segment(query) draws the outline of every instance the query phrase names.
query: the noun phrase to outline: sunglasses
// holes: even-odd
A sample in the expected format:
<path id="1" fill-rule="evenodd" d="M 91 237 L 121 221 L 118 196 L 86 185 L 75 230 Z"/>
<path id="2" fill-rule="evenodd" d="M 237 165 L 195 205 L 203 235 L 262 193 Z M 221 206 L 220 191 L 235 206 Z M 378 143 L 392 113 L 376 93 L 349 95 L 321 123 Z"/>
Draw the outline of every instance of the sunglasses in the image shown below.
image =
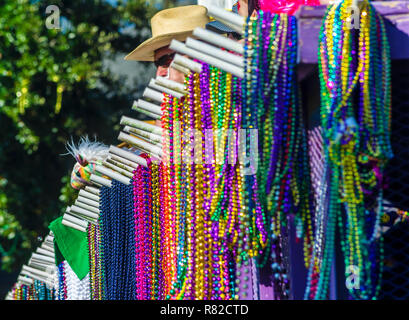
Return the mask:
<path id="1" fill-rule="evenodd" d="M 173 60 L 176 53 L 172 53 L 164 55 L 155 61 L 154 62 L 155 66 L 158 67 L 169 68 L 170 65 Z"/>

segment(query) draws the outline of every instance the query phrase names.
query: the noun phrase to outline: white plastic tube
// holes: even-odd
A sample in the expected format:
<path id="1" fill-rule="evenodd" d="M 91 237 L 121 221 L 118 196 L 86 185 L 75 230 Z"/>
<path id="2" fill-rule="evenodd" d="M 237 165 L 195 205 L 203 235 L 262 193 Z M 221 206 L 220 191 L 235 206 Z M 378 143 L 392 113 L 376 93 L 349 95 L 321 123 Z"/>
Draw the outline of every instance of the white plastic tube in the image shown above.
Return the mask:
<path id="1" fill-rule="evenodd" d="M 243 30 L 245 22 L 245 21 L 244 17 L 216 6 L 212 5 L 208 5 L 207 7 L 208 11 L 208 15 L 213 17 L 233 29 L 240 34 L 243 34 Z"/>
<path id="2" fill-rule="evenodd" d="M 51 247 L 54 252 L 54 244 L 53 240 L 52 242 L 46 239 L 42 242 L 41 246 L 44 247 L 42 246 L 47 246 Z"/>
<path id="3" fill-rule="evenodd" d="M 138 99 L 138 101 L 134 101 L 134 103 L 132 107 L 132 109 L 139 107 L 139 108 L 144 109 L 147 111 L 154 113 L 160 116 L 163 113 L 160 106 L 157 105 L 146 101 L 142 99 Z"/>
<path id="4" fill-rule="evenodd" d="M 244 69 L 232 64 L 228 63 L 228 62 L 203 53 L 199 51 L 189 48 L 181 42 L 173 39 L 170 45 L 170 49 L 191 56 L 191 57 L 202 61 L 212 65 L 236 76 L 244 79 Z"/>
<path id="5" fill-rule="evenodd" d="M 190 69 L 185 67 L 181 65 L 176 63 L 173 61 L 170 65 L 170 67 L 186 75 L 188 75 L 190 73 Z"/>
<path id="6" fill-rule="evenodd" d="M 183 97 L 184 96 L 183 94 L 179 92 L 168 88 L 160 85 L 156 83 L 154 79 L 151 79 L 149 83 L 149 87 L 157 91 L 166 93 L 175 97 L 179 99 Z"/>
<path id="7" fill-rule="evenodd" d="M 62 223 L 63 225 L 67 226 L 82 232 L 86 233 L 87 231 L 86 229 L 82 227 L 77 225 L 77 224 L 72 223 L 64 219 L 63 218 Z"/>
<path id="8" fill-rule="evenodd" d="M 133 110 L 143 114 L 151 118 L 156 120 L 160 120 L 161 118 L 161 116 L 156 114 L 157 113 L 154 113 L 147 111 L 144 109 L 137 107 L 131 109 L 133 109 Z"/>
<path id="9" fill-rule="evenodd" d="M 111 145 L 109 149 L 109 153 L 113 154 L 133 162 L 140 165 L 147 167 L 147 160 L 129 151 L 124 150 L 115 146 L 113 146 Z"/>
<path id="10" fill-rule="evenodd" d="M 127 171 L 131 173 L 136 169 L 132 167 L 120 162 L 113 159 L 112 158 L 111 156 L 107 156 L 109 157 L 105 161 L 115 166 Z"/>
<path id="11" fill-rule="evenodd" d="M 39 270 L 44 271 L 48 270 L 48 268 L 52 267 L 56 264 L 44 264 L 39 261 L 32 258 L 29 261 L 28 266 L 32 267 Z"/>
<path id="12" fill-rule="evenodd" d="M 152 144 L 156 146 L 157 146 L 162 149 L 162 143 L 163 142 L 153 141 L 144 135 L 140 135 L 140 134 L 133 132 L 135 131 L 130 130 L 129 132 L 131 132 L 133 137 L 134 135 L 137 138 Z"/>
<path id="13" fill-rule="evenodd" d="M 43 243 L 41 246 L 42 249 L 48 251 L 53 254 L 54 254 L 54 248 L 50 246 L 46 243 Z"/>
<path id="14" fill-rule="evenodd" d="M 236 55 L 220 49 L 211 45 L 205 43 L 201 41 L 196 40 L 192 38 L 187 38 L 186 42 L 185 42 L 187 47 L 210 55 L 218 59 L 222 60 L 227 61 L 242 68 L 244 68 L 244 60 L 243 56 Z"/>
<path id="15" fill-rule="evenodd" d="M 141 130 L 154 133 L 160 135 L 162 135 L 162 128 L 145 122 L 138 120 L 130 118 L 131 117 L 122 116 L 120 122 L 121 125 L 128 125 Z"/>
<path id="16" fill-rule="evenodd" d="M 74 213 L 71 214 L 67 212 L 63 215 L 63 219 L 67 220 L 68 221 L 76 224 L 82 227 L 87 228 L 88 224 L 84 219 L 79 217 L 79 216 L 74 215 Z"/>
<path id="17" fill-rule="evenodd" d="M 100 173 L 118 181 L 126 185 L 129 185 L 130 183 L 130 178 L 126 177 L 122 175 L 117 172 L 107 168 L 101 165 L 97 165 L 96 167 L 96 171 Z"/>
<path id="18" fill-rule="evenodd" d="M 33 253 L 32 256 L 33 257 L 41 261 L 52 263 L 56 262 L 54 261 L 56 260 L 52 257 L 36 253 Z"/>
<path id="19" fill-rule="evenodd" d="M 27 271 L 32 274 L 36 274 L 47 279 L 52 277 L 52 273 L 45 272 L 25 265 L 23 265 L 22 269 L 25 271 Z"/>
<path id="20" fill-rule="evenodd" d="M 132 146 L 141 152 L 144 153 L 150 154 L 152 156 L 155 154 L 151 151 L 146 149 L 141 146 L 137 146 L 132 144 Z M 125 141 L 126 140 L 122 140 L 129 144 L 131 144 L 131 142 L 127 140 Z"/>
<path id="21" fill-rule="evenodd" d="M 46 278 L 50 276 L 50 274 L 48 273 L 35 268 L 33 268 L 27 265 L 23 265 L 22 267 L 22 271 L 26 271 L 31 274 L 37 274 L 41 276 L 46 277 Z"/>
<path id="22" fill-rule="evenodd" d="M 90 178 L 90 182 L 91 182 L 93 186 L 100 188 L 102 187 L 102 184 L 101 184 L 94 179 L 92 181 Z"/>
<path id="23" fill-rule="evenodd" d="M 161 143 L 162 141 L 162 137 L 153 133 L 151 133 L 138 129 L 129 126 L 125 126 L 123 129 L 124 132 L 136 134 L 149 140 L 156 143 Z"/>
<path id="24" fill-rule="evenodd" d="M 134 169 L 133 170 L 137 169 L 139 165 L 122 157 L 115 155 L 111 154 L 109 157 L 109 159 L 111 159 L 117 162 L 121 163 L 130 167 Z"/>
<path id="25" fill-rule="evenodd" d="M 152 156 L 150 157 L 160 157 L 160 156 L 154 153 L 150 150 L 148 150 L 144 148 L 141 146 L 139 146 L 133 145 L 133 147 L 140 151 L 140 152 L 149 154 L 150 155 Z M 127 140 L 125 140 L 127 141 L 123 140 L 129 144 L 131 144 L 131 142 Z"/>
<path id="26" fill-rule="evenodd" d="M 189 69 L 195 72 L 200 73 L 202 72 L 202 66 L 201 64 L 183 56 L 179 54 L 176 54 L 174 58 L 173 63 L 177 64 Z M 183 51 L 182 54 L 184 54 Z"/>
<path id="27" fill-rule="evenodd" d="M 112 171 L 116 172 L 121 175 L 130 179 L 133 177 L 133 174 L 127 170 L 121 168 L 116 166 L 116 165 L 110 163 L 105 161 L 101 164 L 108 169 L 112 170 Z"/>
<path id="28" fill-rule="evenodd" d="M 184 84 L 159 76 L 157 76 L 155 80 L 156 83 L 161 86 L 166 87 L 175 91 L 177 91 L 185 95 L 188 93 L 185 89 L 185 88 Z"/>
<path id="29" fill-rule="evenodd" d="M 100 192 L 98 188 L 93 187 L 89 186 L 87 186 L 86 185 L 85 190 L 98 196 L 99 196 Z"/>
<path id="30" fill-rule="evenodd" d="M 77 201 L 77 202 L 81 202 L 93 207 L 98 208 L 99 208 L 99 202 L 92 200 L 89 199 L 81 196 L 78 196 Z"/>
<path id="31" fill-rule="evenodd" d="M 33 284 L 34 280 L 26 276 L 20 275 L 19 275 L 17 279 L 17 282 L 21 282 L 25 284 L 29 285 Z"/>
<path id="32" fill-rule="evenodd" d="M 96 224 L 98 221 L 98 219 L 89 217 L 89 216 L 82 215 L 71 211 L 72 212 L 69 212 L 70 215 L 77 218 L 87 222 L 89 223 Z"/>
<path id="33" fill-rule="evenodd" d="M 40 254 L 54 258 L 52 257 L 54 257 L 54 253 L 48 250 L 44 249 L 40 247 L 38 247 L 36 251 Z"/>
<path id="34" fill-rule="evenodd" d="M 75 203 L 75 205 L 82 208 L 86 210 L 88 210 L 95 213 L 99 215 L 100 214 L 100 210 L 97 208 L 93 206 L 91 206 L 77 200 Z"/>
<path id="35" fill-rule="evenodd" d="M 91 174 L 90 179 L 91 181 L 107 187 L 111 188 L 112 184 L 111 180 L 105 178 L 97 175 L 95 174 Z"/>
<path id="36" fill-rule="evenodd" d="M 54 287 L 54 275 L 46 272 L 42 272 L 39 270 L 27 266 L 23 266 L 23 270 L 20 273 L 21 275 L 25 275 L 35 280 L 41 281 L 43 282 L 50 287 Z M 29 271 L 32 270 L 34 271 Z"/>
<path id="37" fill-rule="evenodd" d="M 26 271 L 25 272 L 21 272 L 22 275 L 25 275 L 33 279 L 34 280 L 42 281 L 43 282 L 49 287 L 53 287 L 54 285 L 54 283 L 48 278 L 46 279 L 38 275 L 30 273 Z"/>
<path id="38" fill-rule="evenodd" d="M 29 259 L 28 266 L 44 271 L 46 271 L 50 266 L 54 266 L 55 264 L 56 263 L 46 262 L 45 262 L 41 260 L 37 259 L 33 257 L 32 257 Z"/>
<path id="39" fill-rule="evenodd" d="M 47 246 L 53 250 L 54 250 L 54 241 L 51 242 L 47 240 L 43 242 L 42 246 Z"/>
<path id="40" fill-rule="evenodd" d="M 28 265 L 38 269 L 41 269 L 45 271 L 48 268 L 55 265 L 55 262 L 51 263 L 52 262 L 45 262 L 41 260 L 37 259 L 33 257 L 31 257 L 28 262 Z"/>
<path id="41" fill-rule="evenodd" d="M 75 205 L 73 205 L 70 210 L 70 211 L 67 212 L 71 212 L 75 213 L 89 217 L 93 219 L 98 219 L 98 217 L 99 215 L 93 212 L 87 210 L 83 208 L 79 207 Z"/>
<path id="42" fill-rule="evenodd" d="M 123 132 L 122 131 L 118 137 L 119 141 L 124 141 L 129 143 L 144 150 L 146 150 L 155 155 L 163 156 L 162 155 L 162 149 L 156 145 L 154 145 L 145 141 L 143 141 L 134 137 Z"/>
<path id="43" fill-rule="evenodd" d="M 162 104 L 164 97 L 162 92 L 157 91 L 150 88 L 146 88 L 143 93 L 143 97 L 151 99 L 154 101 L 159 102 L 157 103 Z"/>
<path id="44" fill-rule="evenodd" d="M 23 266 L 23 270 L 19 273 L 22 275 L 25 275 L 35 280 L 41 281 L 46 283 L 48 286 L 52 286 L 54 285 L 53 280 L 53 276 L 49 274 L 45 273 L 46 275 L 46 276 L 33 272 L 31 272 L 27 269 L 24 268 L 29 268 L 35 270 L 37 270 L 27 266 Z"/>
<path id="45" fill-rule="evenodd" d="M 100 197 L 94 194 L 89 192 L 89 191 L 84 190 L 80 190 L 79 193 L 80 196 L 99 202 L 100 198 Z"/>
<path id="46" fill-rule="evenodd" d="M 85 220 L 78 218 L 67 213 L 65 213 L 63 217 L 63 219 L 76 224 L 82 227 L 87 228 L 88 224 Z"/>
<path id="47" fill-rule="evenodd" d="M 44 246 L 50 247 L 54 252 L 54 242 L 52 241 L 47 240 L 49 239 L 45 239 L 42 244 L 41 246 L 43 247 Z"/>
<path id="48" fill-rule="evenodd" d="M 205 29 L 200 27 L 198 27 L 193 30 L 193 36 L 194 36 L 205 41 L 209 43 L 211 43 L 217 46 L 222 47 L 228 50 L 233 51 L 242 55 L 244 55 L 244 46 L 240 43 L 238 42 L 221 35 L 211 31 Z"/>

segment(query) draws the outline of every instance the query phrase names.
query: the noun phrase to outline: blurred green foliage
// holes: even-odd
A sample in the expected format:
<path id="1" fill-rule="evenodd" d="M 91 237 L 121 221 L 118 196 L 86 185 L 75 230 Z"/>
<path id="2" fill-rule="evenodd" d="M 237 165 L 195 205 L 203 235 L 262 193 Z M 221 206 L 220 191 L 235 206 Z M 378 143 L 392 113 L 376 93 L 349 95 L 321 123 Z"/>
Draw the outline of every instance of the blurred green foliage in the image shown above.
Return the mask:
<path id="1" fill-rule="evenodd" d="M 124 79 L 104 66 L 104 61 L 117 58 L 118 53 L 128 53 L 149 36 L 149 18 L 164 4 L 160 1 L 131 0 L 127 1 L 70 0 L 58 1 L 0 0 L 0 253 L 2 270 L 17 271 L 48 232 L 48 223 L 63 213 L 64 208 L 74 200 L 76 192 L 70 186 L 70 174 L 75 161 L 72 157 L 60 155 L 66 153 L 65 144 L 72 136 L 76 142 L 80 136 L 88 134 L 107 144 L 115 144 L 120 116 L 126 114 L 136 115 L 129 111 L 131 104 L 146 84 L 143 79 L 136 76 L 130 90 L 124 90 Z M 61 29 L 46 29 L 45 22 L 47 17 L 46 10 L 47 5 L 57 5 L 60 9 Z M 149 63 L 127 62 L 136 75 L 149 68 Z M 167 6 L 175 5 L 173 1 L 165 1 Z"/>

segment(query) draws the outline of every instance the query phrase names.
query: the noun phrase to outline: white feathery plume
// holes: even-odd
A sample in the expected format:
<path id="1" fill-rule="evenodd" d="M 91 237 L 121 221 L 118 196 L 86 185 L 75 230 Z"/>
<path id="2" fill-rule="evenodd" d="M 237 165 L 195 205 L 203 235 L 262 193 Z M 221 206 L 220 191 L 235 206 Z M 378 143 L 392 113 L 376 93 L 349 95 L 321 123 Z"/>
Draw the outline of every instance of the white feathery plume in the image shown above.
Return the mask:
<path id="1" fill-rule="evenodd" d="M 101 161 L 105 160 L 108 155 L 109 150 L 108 146 L 100 142 L 95 141 L 91 141 L 87 134 L 85 137 L 81 137 L 77 146 L 71 137 L 71 142 L 68 142 L 66 146 L 68 152 L 64 155 L 70 154 L 78 161 L 80 157 L 88 162 Z"/>

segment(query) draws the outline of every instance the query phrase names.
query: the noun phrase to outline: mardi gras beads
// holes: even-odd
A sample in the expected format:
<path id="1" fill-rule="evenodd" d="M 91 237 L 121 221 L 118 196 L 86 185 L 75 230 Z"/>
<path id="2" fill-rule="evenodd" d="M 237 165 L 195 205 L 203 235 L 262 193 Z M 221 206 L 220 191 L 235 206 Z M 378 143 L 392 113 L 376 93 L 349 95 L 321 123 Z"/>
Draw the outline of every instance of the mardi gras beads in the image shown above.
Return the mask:
<path id="1" fill-rule="evenodd" d="M 204 141 L 201 136 L 204 128 L 202 121 L 202 115 L 198 107 L 201 106 L 201 96 L 200 75 L 196 73 L 194 76 L 194 104 L 195 108 L 191 111 L 191 116 L 195 131 L 193 136 L 194 142 L 193 158 L 192 160 L 195 171 L 195 181 L 197 188 L 195 197 L 198 204 L 196 218 L 196 227 L 197 231 L 196 244 L 197 251 L 196 256 L 197 272 L 195 284 L 196 299 L 204 300 L 204 222 L 205 214 L 203 206 L 201 205 L 204 201 L 204 194 L 205 192 L 203 168 L 204 159 L 203 155 L 204 149 Z"/>
<path id="2" fill-rule="evenodd" d="M 215 172 L 214 167 L 212 164 L 213 157 L 208 148 L 205 147 L 203 161 L 204 159 L 203 168 L 203 184 L 204 186 L 203 191 L 204 195 L 203 204 L 203 229 L 203 239 L 204 243 L 203 248 L 203 256 L 204 254 L 203 265 L 204 298 L 208 299 L 210 297 L 209 286 L 211 282 L 211 268 L 210 264 L 211 258 L 211 250 L 212 244 L 210 232 L 211 220 L 210 212 L 211 208 L 211 194 L 214 193 Z M 202 71 L 199 81 L 200 85 L 201 109 L 201 120 L 202 126 L 201 130 L 205 133 L 204 141 L 205 145 L 210 143 L 213 147 L 213 138 L 207 134 L 212 127 L 212 121 L 210 93 L 210 70 L 207 64 L 202 64 Z"/>
<path id="3" fill-rule="evenodd" d="M 145 291 L 146 285 L 145 269 L 144 260 L 144 245 L 145 241 L 144 222 L 144 210 L 143 187 L 142 168 L 138 166 L 138 169 L 134 171 L 133 186 L 134 215 L 135 223 L 135 240 L 136 244 L 135 249 L 136 282 L 137 283 L 136 292 L 136 299 L 141 300 L 146 299 Z"/>
<path id="4" fill-rule="evenodd" d="M 351 1 L 344 1 L 328 8 L 320 34 L 320 52 L 319 63 L 321 90 L 321 119 L 325 161 L 325 172 L 331 172 L 329 179 L 329 194 L 320 199 L 329 202 L 327 214 L 319 214 L 321 218 L 328 220 L 325 232 L 325 242 L 322 258 L 314 252 L 314 262 L 319 264 L 320 275 L 314 298 L 321 299 L 326 298 L 329 279 L 330 267 L 333 259 L 334 241 L 334 233 L 337 226 L 341 234 L 341 244 L 346 266 L 346 277 L 349 266 L 357 267 L 360 274 L 360 287 L 348 286 L 351 296 L 362 299 L 372 299 L 376 297 L 380 287 L 380 273 L 383 266 L 375 261 L 382 252 L 382 239 L 379 239 L 379 224 L 382 207 L 383 169 L 387 161 L 392 155 L 390 144 L 390 80 L 389 51 L 382 19 L 367 1 L 363 2 L 360 13 L 360 28 L 356 35 L 349 26 L 347 8 L 352 5 Z M 327 194 L 327 190 L 320 193 Z"/>
<path id="5" fill-rule="evenodd" d="M 152 200 L 151 173 L 150 166 L 149 168 L 142 171 L 142 176 L 144 189 L 143 193 L 144 209 L 144 237 L 143 246 L 145 250 L 144 253 L 146 286 L 145 299 L 151 299 L 152 285 L 152 280 L 153 280 L 151 271 L 152 269 Z M 149 157 L 142 155 L 146 157 L 149 166 L 150 163 Z"/>
<path id="6" fill-rule="evenodd" d="M 163 169 L 161 190 L 162 200 L 161 198 L 163 216 L 162 227 L 164 243 L 164 251 L 163 268 L 165 285 L 164 290 L 168 299 L 171 285 L 171 272 L 170 249 L 169 224 L 169 200 L 168 189 L 169 167 L 171 143 L 170 136 L 172 133 L 169 126 L 173 112 L 173 108 L 169 108 L 169 96 L 164 94 L 164 100 L 161 105 L 162 115 L 161 120 L 163 143 L 163 162 L 165 165 Z"/>
<path id="7" fill-rule="evenodd" d="M 257 52 L 254 41 L 255 37 L 254 33 L 256 29 L 256 24 L 254 24 L 250 27 L 246 27 L 245 36 L 246 41 L 245 46 L 245 74 L 243 98 L 245 105 L 243 112 L 243 129 L 249 129 L 258 130 L 255 118 L 257 111 L 256 107 L 250 101 L 255 94 L 252 91 L 256 88 L 251 85 L 251 79 L 256 78 L 256 74 L 250 75 L 251 70 L 255 57 L 248 57 L 247 52 L 253 48 Z M 249 242 L 250 248 L 255 248 L 250 250 L 249 252 L 251 256 L 258 255 L 258 252 L 261 247 L 257 238 L 255 224 L 256 219 L 255 215 L 257 211 L 262 211 L 258 197 L 258 186 L 256 182 L 254 163 L 250 163 L 250 169 L 254 171 L 244 176 L 246 187 L 245 189 L 247 193 L 245 197 L 248 202 L 246 206 L 249 214 L 249 219 L 250 225 L 245 229 L 249 228 L 250 237 Z M 258 150 L 251 150 L 251 141 L 250 136 L 246 131 L 245 142 L 245 147 L 243 151 L 243 158 L 250 152 L 250 160 L 258 159 Z M 250 17 L 250 21 L 252 22 L 255 20 Z M 261 233 L 265 229 L 261 228 Z"/>
<path id="8" fill-rule="evenodd" d="M 309 163 L 308 156 L 305 152 L 306 144 L 306 135 L 298 93 L 296 73 L 297 37 L 297 23 L 295 17 L 284 14 L 276 14 L 260 11 L 258 18 L 249 18 L 245 33 L 245 78 L 243 123 L 246 128 L 257 129 L 257 137 L 261 143 L 257 150 L 258 166 L 254 175 L 246 177 L 246 197 L 249 209 L 253 213 L 251 229 L 254 237 L 258 229 L 260 233 L 256 243 L 253 239 L 253 246 L 258 243 L 256 255 L 261 255 L 258 264 L 261 268 L 271 259 L 271 265 L 274 275 L 274 287 L 278 288 L 275 296 L 283 298 L 288 296 L 288 283 L 287 270 L 283 264 L 282 237 L 281 233 L 287 225 L 288 216 L 294 213 L 297 230 L 297 237 L 304 239 L 305 262 L 307 266 L 312 250 L 312 198 L 310 194 Z M 251 140 L 247 135 L 247 144 Z"/>
<path id="9" fill-rule="evenodd" d="M 159 179 L 158 168 L 156 164 L 151 164 L 152 176 L 151 174 L 152 180 L 152 256 L 152 296 L 154 300 L 158 298 L 159 277 L 159 272 L 158 272 L 160 265 L 159 255 L 158 254 L 160 237 L 159 228 L 159 199 L 158 195 L 159 191 L 159 185 L 158 187 Z"/>
<path id="10" fill-rule="evenodd" d="M 191 142 L 193 131 L 195 127 L 194 109 L 195 105 L 195 93 L 194 80 L 195 74 L 191 73 L 188 77 L 188 89 L 189 95 L 185 105 L 184 116 L 183 123 L 184 121 L 184 131 L 185 135 L 184 137 L 185 143 L 182 147 L 185 154 L 184 160 L 185 160 L 187 167 L 187 176 L 188 188 L 190 191 L 188 195 L 189 198 L 187 211 L 191 213 L 187 218 L 187 250 L 188 252 L 187 279 L 185 298 L 190 299 L 194 299 L 196 294 L 195 278 L 197 265 L 195 257 L 196 257 L 197 234 L 196 221 L 197 208 L 196 193 L 197 188 L 195 176 L 195 171 L 192 146 Z"/>
<path id="11" fill-rule="evenodd" d="M 145 284 L 144 274 L 143 269 L 144 269 L 143 262 L 144 261 L 143 256 L 143 205 L 142 192 L 143 192 L 141 175 L 140 170 L 143 170 L 139 167 L 134 173 L 133 184 L 134 208 L 135 230 L 135 241 L 137 245 L 135 247 L 136 274 L 136 280 L 137 284 L 136 293 L 136 298 L 140 300 L 144 299 L 143 288 Z"/>
<path id="12" fill-rule="evenodd" d="M 103 186 L 100 190 L 100 195 L 101 199 L 100 204 L 100 209 L 99 224 L 101 232 L 101 244 L 100 248 L 101 256 L 102 274 L 101 279 L 103 287 L 103 299 L 108 301 L 108 290 L 107 285 L 109 281 L 110 274 L 108 272 L 108 260 L 109 262 L 111 251 L 110 253 L 109 236 L 108 231 L 110 227 L 108 218 L 109 214 L 110 192 L 108 187 Z"/>
<path id="13" fill-rule="evenodd" d="M 237 152 L 236 140 L 231 146 L 226 133 L 228 129 L 237 130 L 239 123 L 236 119 L 240 111 L 231 109 L 233 98 L 238 93 L 231 90 L 233 81 L 237 85 L 237 81 L 228 75 L 203 64 L 203 72 L 199 74 L 190 74 L 186 80 L 188 95 L 185 100 L 178 103 L 174 97 L 165 96 L 162 128 L 166 129 L 165 137 L 166 151 L 170 161 L 166 174 L 170 175 L 172 191 L 175 195 L 174 205 L 165 201 L 170 211 L 174 213 L 174 224 L 177 252 L 177 278 L 169 292 L 168 298 L 185 299 L 228 299 L 234 289 L 231 285 L 234 272 L 230 262 L 236 260 L 239 233 L 238 208 L 242 208 L 238 203 L 243 198 L 235 185 L 239 180 L 236 176 L 236 166 L 230 166 L 228 162 L 229 154 Z M 178 166 L 177 137 L 170 129 L 177 129 L 177 121 L 179 121 L 182 140 L 180 144 L 182 163 Z M 210 97 L 217 97 L 218 106 L 212 104 Z M 206 132 L 214 129 L 214 126 L 221 131 Z M 216 154 L 207 150 L 216 150 Z M 192 140 L 195 144 L 192 149 Z"/>
<path id="14" fill-rule="evenodd" d="M 56 296 L 58 300 L 66 300 L 67 298 L 67 287 L 66 283 L 65 272 L 64 264 L 62 261 L 58 266 L 58 290 L 56 294 Z"/>
<path id="15" fill-rule="evenodd" d="M 108 196 L 108 192 L 107 188 L 101 187 L 100 191 L 100 195 L 101 199 L 99 205 L 100 214 L 98 218 L 98 241 L 99 263 L 98 261 L 99 266 L 100 274 L 99 272 L 100 280 L 99 278 L 100 289 L 99 291 L 101 300 L 105 300 L 106 289 L 105 284 L 106 286 L 106 275 L 105 270 L 106 270 L 104 262 L 105 262 L 105 254 L 104 250 L 105 242 L 103 234 L 104 227 L 103 224 L 105 220 L 106 222 L 104 211 L 106 207 L 107 201 L 106 197 Z"/>
<path id="16" fill-rule="evenodd" d="M 168 197 L 168 201 L 162 202 L 166 206 L 165 211 L 171 213 L 166 217 L 167 224 L 172 227 L 164 232 L 166 237 L 165 242 L 169 243 L 169 247 L 172 257 L 173 272 L 169 274 L 169 287 L 166 294 L 166 299 L 180 299 L 184 296 L 186 281 L 186 272 L 185 229 L 186 211 L 185 207 L 186 201 L 183 184 L 177 185 L 185 176 L 183 173 L 183 164 L 181 164 L 180 144 L 181 124 L 179 118 L 180 110 L 183 102 L 169 95 L 165 95 L 165 100 L 162 106 L 165 118 L 165 124 L 161 124 L 166 131 L 165 136 L 169 137 L 165 142 L 167 151 L 170 156 L 164 166 L 161 166 L 161 181 L 170 181 L 161 186 L 164 190 L 164 196 Z"/>
<path id="17" fill-rule="evenodd" d="M 99 225 L 97 225 L 90 223 L 88 227 L 88 245 L 89 251 L 90 273 L 90 284 L 91 300 L 102 300 L 102 283 L 101 270 L 100 247 L 100 234 Z"/>
<path id="18" fill-rule="evenodd" d="M 190 192 L 186 185 L 188 177 L 186 170 L 186 164 L 182 160 L 183 156 L 180 151 L 183 150 L 185 141 L 182 139 L 185 128 L 181 120 L 182 114 L 186 114 L 184 108 L 184 101 L 171 96 L 165 95 L 165 107 L 164 114 L 168 115 L 166 120 L 170 125 L 165 127 L 169 131 L 165 134 L 172 138 L 168 140 L 168 144 L 166 148 L 171 156 L 166 166 L 162 167 L 161 175 L 164 175 L 163 179 L 169 179 L 171 184 L 164 184 L 165 188 L 170 190 L 164 192 L 172 198 L 172 202 L 165 202 L 165 205 L 170 205 L 170 211 L 173 217 L 171 221 L 173 233 L 169 233 L 168 239 L 173 244 L 169 247 L 173 253 L 175 270 L 173 275 L 167 297 L 169 299 L 182 299 L 185 295 L 185 291 L 187 287 L 187 259 L 186 240 L 188 192 Z"/>
<path id="19" fill-rule="evenodd" d="M 135 226 L 134 215 L 132 211 L 132 188 L 114 180 L 112 188 L 101 188 L 101 206 L 102 210 L 100 215 L 102 224 L 100 224 L 101 230 L 104 275 L 103 278 L 105 283 L 104 292 L 105 299 L 111 300 L 124 299 L 130 300 L 135 299 L 136 285 L 135 275 L 136 263 L 135 255 L 133 254 L 135 245 Z"/>

